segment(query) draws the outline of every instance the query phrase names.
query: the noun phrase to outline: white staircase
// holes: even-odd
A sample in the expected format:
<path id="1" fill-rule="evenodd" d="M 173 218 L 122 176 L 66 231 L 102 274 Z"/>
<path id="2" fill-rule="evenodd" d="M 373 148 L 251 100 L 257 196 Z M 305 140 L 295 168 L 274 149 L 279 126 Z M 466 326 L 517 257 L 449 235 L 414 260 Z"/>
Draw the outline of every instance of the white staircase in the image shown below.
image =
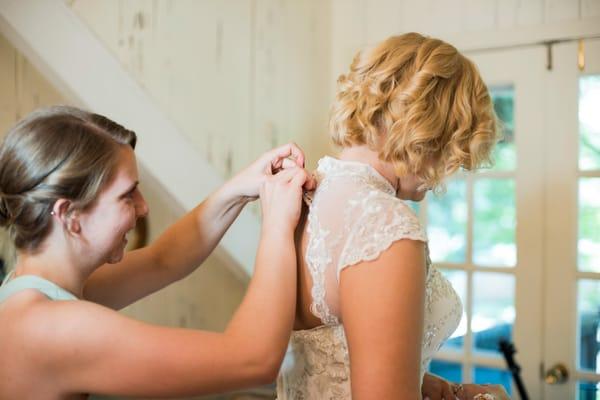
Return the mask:
<path id="1" fill-rule="evenodd" d="M 67 99 L 85 108 L 108 116 L 136 132 L 139 138 L 136 151 L 138 159 L 143 166 L 169 193 L 186 211 L 191 209 L 223 182 L 216 171 L 194 148 L 186 138 L 125 70 L 116 59 L 62 0 L 0 0 L 0 31 Z M 221 246 L 236 269 L 251 275 L 259 236 L 259 221 L 249 210 L 245 210 L 223 239 Z"/>

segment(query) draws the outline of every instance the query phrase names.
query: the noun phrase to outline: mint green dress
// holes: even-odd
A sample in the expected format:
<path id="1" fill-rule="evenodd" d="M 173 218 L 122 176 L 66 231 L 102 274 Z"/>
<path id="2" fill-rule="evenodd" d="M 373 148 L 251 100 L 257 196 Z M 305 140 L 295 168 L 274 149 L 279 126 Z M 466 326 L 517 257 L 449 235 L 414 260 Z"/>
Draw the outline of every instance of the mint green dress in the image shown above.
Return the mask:
<path id="1" fill-rule="evenodd" d="M 13 295 L 24 290 L 32 289 L 37 290 L 52 300 L 79 300 L 76 296 L 66 290 L 51 282 L 38 276 L 32 275 L 24 275 L 10 280 L 12 273 L 11 271 L 5 278 L 0 287 L 0 303 L 1 303 Z"/>

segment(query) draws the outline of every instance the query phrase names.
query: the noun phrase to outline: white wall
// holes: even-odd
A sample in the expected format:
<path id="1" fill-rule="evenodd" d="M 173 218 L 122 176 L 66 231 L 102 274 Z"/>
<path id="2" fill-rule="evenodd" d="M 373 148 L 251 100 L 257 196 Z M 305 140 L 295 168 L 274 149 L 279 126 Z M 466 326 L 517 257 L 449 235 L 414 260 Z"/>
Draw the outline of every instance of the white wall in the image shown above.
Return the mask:
<path id="1" fill-rule="evenodd" d="M 325 152 L 327 147 L 326 124 L 328 107 L 329 51 L 329 15 L 328 2 L 307 1 L 246 0 L 228 1 L 208 0 L 202 1 L 72 0 L 67 2 L 191 140 L 197 150 L 207 158 L 224 177 L 228 177 L 268 148 L 293 140 L 303 146 L 313 162 Z"/>
<path id="2" fill-rule="evenodd" d="M 331 0 L 331 27 L 332 31 L 331 82 L 335 81 L 340 74 L 346 71 L 356 51 L 364 46 L 376 43 L 391 35 L 414 31 L 446 40 L 467 53 L 483 48 L 523 44 L 584 35 L 598 35 L 600 31 L 600 0 Z"/>

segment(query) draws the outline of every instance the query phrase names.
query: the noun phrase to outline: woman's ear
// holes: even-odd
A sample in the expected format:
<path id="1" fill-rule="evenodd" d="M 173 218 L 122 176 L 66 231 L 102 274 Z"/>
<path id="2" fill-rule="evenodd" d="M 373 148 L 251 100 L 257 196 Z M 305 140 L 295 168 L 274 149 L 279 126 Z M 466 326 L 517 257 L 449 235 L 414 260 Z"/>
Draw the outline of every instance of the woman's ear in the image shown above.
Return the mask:
<path id="1" fill-rule="evenodd" d="M 69 200 L 65 199 L 60 199 L 55 202 L 51 212 L 51 215 L 60 222 L 64 229 L 68 232 L 73 235 L 78 235 L 81 231 L 81 226 L 79 220 L 79 212 L 76 210 L 72 210 L 73 203 Z"/>

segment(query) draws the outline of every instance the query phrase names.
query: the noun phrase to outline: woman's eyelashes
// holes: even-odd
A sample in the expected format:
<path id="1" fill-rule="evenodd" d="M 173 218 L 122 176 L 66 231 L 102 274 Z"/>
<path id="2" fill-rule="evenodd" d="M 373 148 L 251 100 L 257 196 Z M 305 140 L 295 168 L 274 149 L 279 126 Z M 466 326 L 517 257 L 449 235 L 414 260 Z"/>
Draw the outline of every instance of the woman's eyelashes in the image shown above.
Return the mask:
<path id="1" fill-rule="evenodd" d="M 137 185 L 135 185 L 135 186 L 121 196 L 121 198 L 128 200 L 133 200 L 135 196 L 135 194 L 138 189 Z"/>

